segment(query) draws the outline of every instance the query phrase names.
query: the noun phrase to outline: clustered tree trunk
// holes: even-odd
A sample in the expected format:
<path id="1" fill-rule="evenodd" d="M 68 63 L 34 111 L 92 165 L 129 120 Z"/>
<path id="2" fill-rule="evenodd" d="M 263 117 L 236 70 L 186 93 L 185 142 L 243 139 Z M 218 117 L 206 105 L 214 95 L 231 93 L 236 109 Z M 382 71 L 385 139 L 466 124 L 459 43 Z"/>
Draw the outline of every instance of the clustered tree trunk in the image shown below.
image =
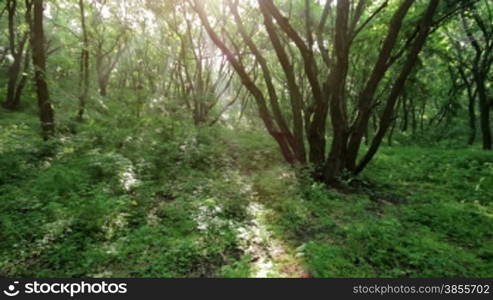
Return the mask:
<path id="1" fill-rule="evenodd" d="M 482 134 L 482 146 L 484 150 L 492 150 L 492 137 L 490 119 L 490 111 L 493 106 L 493 101 L 489 98 L 487 88 L 488 77 L 493 63 L 493 16 L 491 13 L 481 14 L 477 11 L 483 3 L 488 8 L 488 1 L 478 1 L 474 5 L 465 10 L 461 11 L 457 32 L 447 32 L 447 36 L 454 50 L 451 55 L 444 53 L 440 54 L 447 60 L 454 63 L 462 85 L 465 89 L 468 100 L 467 104 L 470 133 L 467 142 L 471 146 L 476 139 L 477 123 L 476 108 L 479 112 L 479 128 Z M 475 27 L 478 31 L 472 29 L 471 20 Z"/>
<path id="2" fill-rule="evenodd" d="M 362 171 L 377 151 L 387 131 L 394 121 L 397 101 L 403 90 L 434 23 L 434 19 L 440 0 L 430 0 L 416 25 L 414 32 L 409 36 L 402 46 L 399 39 L 402 34 L 402 25 L 415 0 L 403 0 L 393 14 L 377 58 L 363 88 L 357 98 L 353 117 L 348 111 L 349 102 L 347 81 L 350 68 L 350 54 L 352 44 L 356 37 L 378 12 L 386 6 L 387 1 L 363 22 L 361 20 L 367 1 L 358 1 L 356 5 L 349 0 L 338 0 L 334 8 L 331 1 L 327 1 L 316 33 L 311 22 L 310 1 L 305 1 L 306 25 L 305 38 L 290 22 L 272 0 L 257 0 L 259 12 L 263 17 L 264 28 L 267 33 L 285 77 L 290 103 L 292 126 L 289 122 L 279 103 L 278 89 L 273 82 L 271 71 L 262 52 L 259 47 L 246 31 L 237 8 L 239 1 L 228 0 L 231 13 L 237 26 L 238 33 L 251 52 L 263 75 L 266 93 L 247 71 L 244 64 L 221 36 L 211 25 L 201 0 L 192 0 L 192 4 L 209 36 L 226 57 L 239 76 L 243 84 L 253 97 L 256 102 L 259 114 L 268 132 L 277 142 L 285 159 L 292 164 L 304 164 L 308 163 L 314 167 L 313 177 L 328 184 L 335 184 L 346 174 L 357 174 Z M 371 142 L 368 151 L 358 160 L 361 145 L 371 119 L 377 105 L 382 105 L 378 129 Z M 294 45 L 298 52 L 303 65 L 303 76 L 307 78 L 311 101 L 304 101 L 294 65 L 295 59 L 288 44 Z M 396 75 L 384 100 L 376 99 L 376 93 L 389 70 L 397 60 L 401 61 Z M 323 34 L 328 17 L 335 8 L 335 22 L 333 33 L 332 49 L 326 49 Z M 332 141 L 329 151 L 326 150 L 328 118 L 332 129 Z M 314 43 L 314 34 L 319 42 Z M 317 55 L 322 55 L 322 64 Z"/>
<path id="3" fill-rule="evenodd" d="M 485 20 L 481 18 L 476 10 L 473 9 L 470 11 L 471 17 L 477 24 L 481 31 L 482 35 L 483 43 L 480 43 L 472 33 L 466 16 L 462 13 L 461 18 L 467 38 L 472 47 L 474 48 L 475 54 L 471 70 L 472 78 L 476 88 L 477 96 L 479 99 L 480 125 L 482 136 L 483 149 L 492 150 L 492 136 L 490 124 L 490 114 L 491 104 L 489 100 L 486 87 L 487 77 L 493 63 L 493 28 L 491 16 Z"/>

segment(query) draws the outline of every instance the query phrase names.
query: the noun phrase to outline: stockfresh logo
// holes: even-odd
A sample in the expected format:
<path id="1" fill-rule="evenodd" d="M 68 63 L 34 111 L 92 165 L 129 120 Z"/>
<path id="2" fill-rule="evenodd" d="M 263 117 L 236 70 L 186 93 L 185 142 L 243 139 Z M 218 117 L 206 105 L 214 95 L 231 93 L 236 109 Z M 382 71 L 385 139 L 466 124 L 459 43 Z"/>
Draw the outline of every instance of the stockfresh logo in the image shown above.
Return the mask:
<path id="1" fill-rule="evenodd" d="M 18 281 L 14 281 L 14 283 L 9 285 L 6 290 L 3 291 L 4 294 L 10 297 L 16 296 L 21 292 L 17 289 L 17 285 L 20 283 Z"/>

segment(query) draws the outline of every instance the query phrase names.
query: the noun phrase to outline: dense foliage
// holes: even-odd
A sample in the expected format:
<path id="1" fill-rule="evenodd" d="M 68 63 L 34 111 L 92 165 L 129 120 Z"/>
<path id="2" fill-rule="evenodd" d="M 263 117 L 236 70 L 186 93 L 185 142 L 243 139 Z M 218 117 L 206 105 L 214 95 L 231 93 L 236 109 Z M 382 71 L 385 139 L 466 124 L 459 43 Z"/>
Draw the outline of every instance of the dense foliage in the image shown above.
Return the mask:
<path id="1" fill-rule="evenodd" d="M 469 1 L 421 0 L 338 1 L 264 0 L 252 1 L 218 0 L 157 1 L 7 0 L 0 4 L 0 277 L 493 277 L 493 153 L 491 149 L 491 111 L 493 107 L 493 7 L 488 0 Z"/>

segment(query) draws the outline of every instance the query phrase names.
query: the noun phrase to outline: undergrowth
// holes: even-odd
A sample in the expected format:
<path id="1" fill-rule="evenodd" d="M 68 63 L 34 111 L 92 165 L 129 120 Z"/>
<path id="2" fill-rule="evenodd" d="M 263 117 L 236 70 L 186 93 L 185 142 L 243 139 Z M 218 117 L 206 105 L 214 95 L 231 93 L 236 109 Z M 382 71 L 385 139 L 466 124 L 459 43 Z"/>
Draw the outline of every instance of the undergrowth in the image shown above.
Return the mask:
<path id="1" fill-rule="evenodd" d="M 212 277 L 247 277 L 251 274 L 249 257 L 240 248 L 235 228 L 250 221 L 245 209 L 252 198 L 274 211 L 268 219 L 278 238 L 297 250 L 312 277 L 493 277 L 493 154 L 484 151 L 469 149 L 420 148 L 407 146 L 383 147 L 369 167 L 358 180 L 364 183 L 356 192 L 342 193 L 311 181 L 299 169 L 295 172 L 283 163 L 275 146 L 265 133 L 243 129 L 236 131 L 211 127 L 198 128 L 186 122 L 149 114 L 143 119 L 122 114 L 111 118 L 96 115 L 82 124 L 66 119 L 56 138 L 46 143 L 39 138 L 37 120 L 30 114 L 1 112 L 0 128 L 0 276 L 17 277 Z M 251 177 L 253 191 L 243 185 L 240 174 Z"/>
<path id="2" fill-rule="evenodd" d="M 395 147 L 384 147 L 360 180 L 368 180 L 370 188 L 349 194 L 329 190 L 317 183 L 303 185 L 296 196 L 288 194 L 271 204 L 278 211 L 272 218 L 276 231 L 294 245 L 303 256 L 309 272 L 316 277 L 491 277 L 493 273 L 493 178 L 493 154 L 477 150 L 448 150 L 439 148 L 431 149 Z"/>

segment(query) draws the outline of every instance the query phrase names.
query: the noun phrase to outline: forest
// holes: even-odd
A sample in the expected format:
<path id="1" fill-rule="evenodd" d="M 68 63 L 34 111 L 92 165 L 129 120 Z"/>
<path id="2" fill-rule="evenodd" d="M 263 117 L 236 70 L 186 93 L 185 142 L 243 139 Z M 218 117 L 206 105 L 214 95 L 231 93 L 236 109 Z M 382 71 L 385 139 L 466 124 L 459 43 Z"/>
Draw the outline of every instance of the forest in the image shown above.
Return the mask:
<path id="1" fill-rule="evenodd" d="M 402 277 L 493 277 L 493 158 L 491 125 L 493 106 L 493 2 L 489 0 L 55 0 L 0 0 L 0 277 L 218 277 L 225 278 Z"/>

